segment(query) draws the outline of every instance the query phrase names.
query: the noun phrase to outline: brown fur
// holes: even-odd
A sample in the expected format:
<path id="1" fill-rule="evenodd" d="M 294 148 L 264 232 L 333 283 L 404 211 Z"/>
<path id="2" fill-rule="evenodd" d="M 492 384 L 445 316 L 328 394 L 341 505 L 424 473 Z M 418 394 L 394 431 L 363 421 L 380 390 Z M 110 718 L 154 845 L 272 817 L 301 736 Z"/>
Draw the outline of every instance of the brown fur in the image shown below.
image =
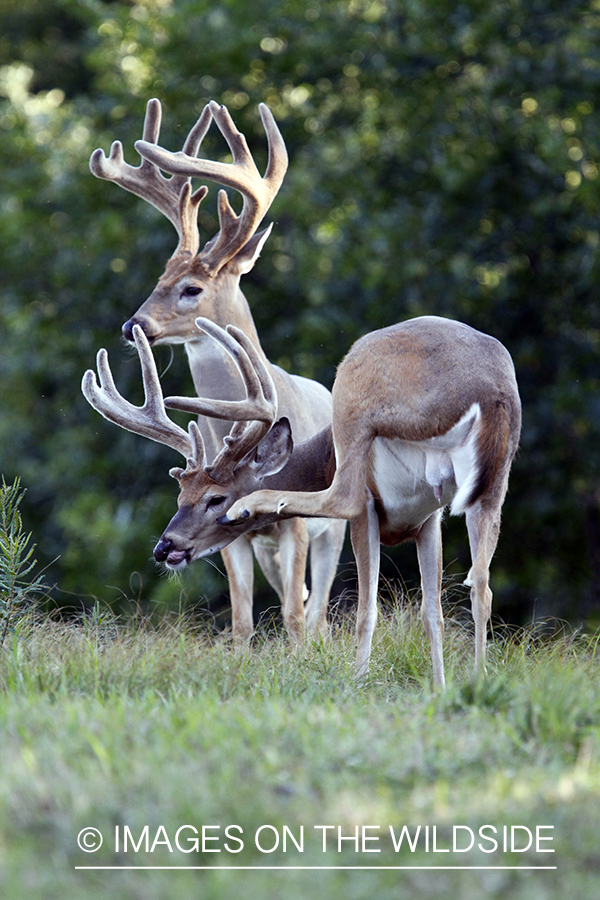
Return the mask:
<path id="1" fill-rule="evenodd" d="M 332 431 L 338 465 L 330 487 L 314 493 L 306 483 L 293 491 L 261 490 L 235 503 L 226 517 L 233 521 L 269 515 L 340 517 L 351 521 L 351 531 L 359 575 L 358 672 L 366 672 L 374 623 L 378 565 L 373 544 L 375 527 L 380 542 L 396 543 L 413 538 L 417 543 L 423 590 L 423 617 L 431 642 L 435 684 L 444 685 L 441 639 L 442 624 L 440 604 L 441 538 L 441 505 L 436 506 L 433 489 L 422 469 L 407 467 L 413 445 L 429 459 L 450 432 L 473 410 L 472 428 L 476 428 L 475 459 L 457 458 L 463 468 L 468 464 L 476 475 L 468 497 L 461 496 L 459 509 L 465 510 L 473 563 L 469 579 L 476 630 L 476 668 L 483 668 L 485 655 L 485 631 L 492 604 L 487 575 L 498 536 L 501 506 L 506 492 L 508 475 L 518 442 L 521 422 L 519 397 L 511 356 L 498 341 L 461 323 L 435 317 L 421 317 L 371 333 L 355 343 L 339 367 L 332 393 L 334 406 Z M 378 438 L 397 442 L 382 450 L 389 455 L 374 472 L 373 442 Z M 399 479 L 397 493 L 380 479 Z M 402 445 L 405 441 L 406 465 L 402 459 Z M 462 484 L 471 487 L 472 473 Z"/>

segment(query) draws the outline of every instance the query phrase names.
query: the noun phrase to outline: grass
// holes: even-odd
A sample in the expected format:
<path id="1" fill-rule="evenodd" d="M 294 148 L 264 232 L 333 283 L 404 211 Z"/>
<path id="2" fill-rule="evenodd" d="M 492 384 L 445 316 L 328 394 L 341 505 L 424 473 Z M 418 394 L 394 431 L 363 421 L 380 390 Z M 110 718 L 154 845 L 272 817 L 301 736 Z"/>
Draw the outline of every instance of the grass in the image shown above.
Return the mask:
<path id="1" fill-rule="evenodd" d="M 230 649 L 226 636 L 214 637 L 183 619 L 156 627 L 98 616 L 78 625 L 23 623 L 0 655 L 0 896 L 26 898 L 230 898 L 237 892 L 266 900 L 302 897 L 352 898 L 536 898 L 600 897 L 600 728 L 599 657 L 596 638 L 566 635 L 546 639 L 527 632 L 495 634 L 487 679 L 471 678 L 472 637 L 467 629 L 451 621 L 445 639 L 449 686 L 441 695 L 430 690 L 428 647 L 413 611 L 405 608 L 379 622 L 369 679 L 360 686 L 353 677 L 354 643 L 348 626 L 338 626 L 331 641 L 311 644 L 292 654 L 282 637 L 258 636 L 250 654 Z M 453 826 L 468 826 L 485 848 L 478 828 L 519 825 L 518 839 L 544 825 L 556 853 L 516 852 L 496 852 L 432 852 L 434 825 L 438 850 L 452 846 Z M 414 853 L 405 844 L 395 853 L 389 828 L 398 836 L 403 825 L 423 828 Z M 105 839 L 98 853 L 85 853 L 76 845 L 79 831 L 92 825 Z M 244 866 L 376 866 L 380 869 L 246 870 Z M 486 870 L 391 870 L 385 866 L 487 866 Z M 134 866 L 221 866 L 220 870 L 130 870 Z M 205 853 L 188 841 L 205 827 Z M 77 869 L 88 865 L 119 866 L 119 871 Z M 352 837 L 359 826 L 359 847 L 337 836 Z M 556 870 L 509 869 L 552 864 Z M 331 825 L 323 853 L 323 825 Z M 120 852 L 115 851 L 115 828 L 119 828 Z M 456 832 L 461 840 L 470 836 L 465 827 Z M 425 825 L 431 844 L 425 852 Z"/>

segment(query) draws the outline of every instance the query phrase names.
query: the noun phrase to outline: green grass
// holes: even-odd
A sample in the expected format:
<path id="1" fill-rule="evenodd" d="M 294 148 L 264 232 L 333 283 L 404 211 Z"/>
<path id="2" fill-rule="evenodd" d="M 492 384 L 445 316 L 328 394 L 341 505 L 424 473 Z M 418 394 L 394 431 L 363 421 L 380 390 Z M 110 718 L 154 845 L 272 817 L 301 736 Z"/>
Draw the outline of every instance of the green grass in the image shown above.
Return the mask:
<path id="1" fill-rule="evenodd" d="M 495 634 L 486 679 L 471 678 L 472 640 L 470 631 L 453 622 L 447 626 L 445 641 L 449 685 L 441 695 L 430 690 L 428 647 L 416 617 L 406 609 L 379 622 L 369 679 L 360 686 L 353 677 L 354 645 L 350 627 L 337 627 L 332 639 L 292 654 L 282 636 L 259 636 L 249 654 L 230 649 L 226 636 L 214 637 L 182 620 L 156 628 L 100 617 L 79 625 L 22 625 L 0 656 L 0 896 L 10 898 L 228 898 L 242 895 L 263 900 L 314 897 L 336 900 L 359 898 L 524 898 L 600 897 L 600 728 L 599 657 L 595 639 L 569 635 L 545 639 L 528 632 Z M 423 837 L 416 851 L 394 851 L 388 829 L 436 825 L 438 848 L 450 846 L 453 825 L 480 826 L 552 826 L 554 853 L 425 852 Z M 348 840 L 338 853 L 337 830 L 330 832 L 325 854 L 318 825 L 339 825 L 343 836 L 353 835 L 356 825 L 380 826 L 365 833 L 379 837 L 379 853 L 357 852 Z M 218 853 L 183 853 L 174 846 L 178 827 L 221 826 L 206 832 Z M 92 871 L 75 868 L 88 865 L 235 866 L 233 870 Z M 261 825 L 265 851 L 285 828 L 299 840 L 304 825 L 304 851 L 299 853 L 289 838 L 286 852 L 260 853 L 253 838 Z M 557 870 L 389 870 L 383 866 L 556 866 Z M 153 852 L 114 852 L 115 826 L 122 842 L 126 825 L 137 843 L 146 825 Z M 77 847 L 77 834 L 88 825 L 99 829 L 105 840 L 98 853 L 85 853 Z M 379 871 L 352 869 L 247 871 L 243 866 L 380 866 Z M 240 826 L 243 850 L 232 853 L 241 845 L 223 834 L 228 825 Z"/>

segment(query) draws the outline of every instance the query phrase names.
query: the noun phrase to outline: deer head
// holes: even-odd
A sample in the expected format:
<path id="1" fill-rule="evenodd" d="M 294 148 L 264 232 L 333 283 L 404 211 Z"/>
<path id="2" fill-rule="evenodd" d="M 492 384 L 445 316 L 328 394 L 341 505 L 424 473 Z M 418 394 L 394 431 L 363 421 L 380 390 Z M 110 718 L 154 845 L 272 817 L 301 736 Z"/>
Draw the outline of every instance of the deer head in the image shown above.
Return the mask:
<path id="1" fill-rule="evenodd" d="M 197 341 L 201 335 L 194 322 L 199 315 L 224 324 L 236 320 L 234 308 L 239 301 L 239 278 L 252 268 L 270 232 L 270 227 L 259 233 L 255 233 L 283 181 L 288 161 L 285 145 L 271 112 L 265 104 L 260 104 L 259 110 L 268 141 L 269 157 L 265 174 L 262 178 L 251 156 L 245 137 L 237 129 L 227 109 L 212 101 L 205 107 L 189 134 L 181 152 L 172 153 L 158 146 L 161 118 L 161 104 L 156 98 L 148 102 L 141 141 L 135 145 L 143 161 L 138 168 L 125 163 L 121 142 L 113 143 L 109 158 L 98 148 L 90 159 L 90 170 L 98 177 L 112 181 L 154 205 L 172 222 L 179 235 L 179 243 L 151 295 L 123 326 L 124 337 L 132 342 L 134 325 L 139 324 L 151 343 L 180 343 Z M 243 195 L 243 207 L 239 216 L 235 213 L 224 190 L 220 190 L 218 201 L 220 231 L 201 249 L 197 218 L 198 208 L 208 190 L 205 185 L 192 193 L 191 177 L 201 177 L 235 189 Z M 201 143 L 214 118 L 234 157 L 231 164 L 197 158 Z M 171 174 L 170 178 L 163 177 L 161 169 Z"/>
<path id="2" fill-rule="evenodd" d="M 244 333 L 232 326 L 224 330 L 207 319 L 198 319 L 198 327 L 218 341 L 232 357 L 239 371 L 246 389 L 246 399 L 241 401 L 218 401 L 199 398 L 163 397 L 156 366 L 148 340 L 139 324 L 133 326 L 133 339 L 140 358 L 145 399 L 141 407 L 132 406 L 117 390 L 108 362 L 107 350 L 101 349 L 97 356 L 98 382 L 92 369 L 85 372 L 81 389 L 89 403 L 107 419 L 125 429 L 164 444 L 178 451 L 186 460 L 186 468 L 172 468 L 169 473 L 179 481 L 178 510 L 154 549 L 155 559 L 174 569 L 183 568 L 193 560 L 213 553 L 225 547 L 241 534 L 274 521 L 274 515 L 234 528 L 219 520 L 235 500 L 259 488 L 266 477 L 280 471 L 289 459 L 293 448 L 289 421 L 285 417 L 277 421 L 277 397 L 272 378 L 253 344 Z M 168 417 L 166 408 L 233 421 L 233 426 L 213 464 L 207 465 L 202 438 L 195 422 L 190 421 L 187 432 Z"/>

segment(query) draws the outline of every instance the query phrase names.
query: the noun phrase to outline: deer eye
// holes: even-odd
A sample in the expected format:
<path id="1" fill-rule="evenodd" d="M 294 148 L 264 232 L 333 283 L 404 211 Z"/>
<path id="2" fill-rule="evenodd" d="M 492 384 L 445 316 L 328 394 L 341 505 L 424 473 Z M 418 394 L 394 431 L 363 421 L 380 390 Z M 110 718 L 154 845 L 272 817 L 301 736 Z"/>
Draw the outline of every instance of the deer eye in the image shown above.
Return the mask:
<path id="1" fill-rule="evenodd" d="M 222 505 L 225 501 L 227 497 L 221 496 L 214 496 L 209 499 L 207 506 L 210 508 Z"/>
<path id="2" fill-rule="evenodd" d="M 181 296 L 192 297 L 198 296 L 202 292 L 202 288 L 192 285 L 188 285 L 182 290 Z"/>

